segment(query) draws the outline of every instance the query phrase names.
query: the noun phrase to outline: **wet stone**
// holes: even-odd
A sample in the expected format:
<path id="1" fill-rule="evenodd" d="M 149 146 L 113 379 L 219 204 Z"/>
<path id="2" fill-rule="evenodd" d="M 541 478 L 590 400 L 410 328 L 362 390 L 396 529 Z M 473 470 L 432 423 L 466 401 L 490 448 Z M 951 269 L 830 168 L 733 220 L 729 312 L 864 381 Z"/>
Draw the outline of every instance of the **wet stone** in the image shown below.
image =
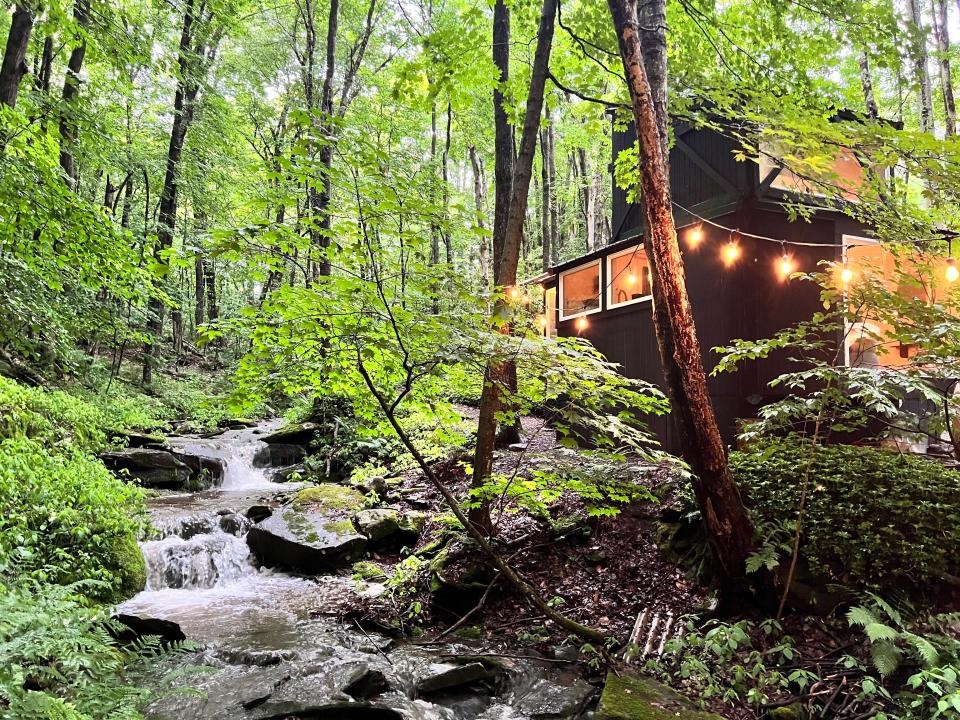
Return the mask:
<path id="1" fill-rule="evenodd" d="M 585 681 L 579 680 L 570 685 L 561 685 L 539 678 L 517 704 L 517 709 L 533 720 L 567 720 L 578 716 L 596 690 Z"/>
<path id="2" fill-rule="evenodd" d="M 284 567 L 309 575 L 326 573 L 349 565 L 359 557 L 366 547 L 367 539 L 356 531 L 349 520 L 338 520 L 326 515 L 293 509 L 286 509 L 258 523 L 247 533 L 247 544 L 262 564 L 271 567 Z"/>
<path id="3" fill-rule="evenodd" d="M 474 662 L 461 665 L 442 663 L 431 664 L 428 668 L 426 674 L 419 679 L 416 685 L 417 692 L 421 695 L 428 695 L 462 688 L 483 681 L 490 680 L 496 676 L 496 672 L 489 669 L 479 662 Z"/>

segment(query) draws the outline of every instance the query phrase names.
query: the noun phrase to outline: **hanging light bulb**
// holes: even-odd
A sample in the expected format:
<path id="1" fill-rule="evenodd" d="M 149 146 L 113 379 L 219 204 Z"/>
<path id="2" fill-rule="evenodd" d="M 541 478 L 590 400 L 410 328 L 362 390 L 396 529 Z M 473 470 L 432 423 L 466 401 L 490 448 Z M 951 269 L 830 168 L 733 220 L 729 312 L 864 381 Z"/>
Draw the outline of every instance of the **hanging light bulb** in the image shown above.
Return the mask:
<path id="1" fill-rule="evenodd" d="M 689 230 L 687 234 L 687 240 L 691 249 L 695 249 L 701 242 L 704 236 L 702 225 L 702 223 L 698 223 Z"/>
<path id="2" fill-rule="evenodd" d="M 952 256 L 947 259 L 947 265 L 945 273 L 946 279 L 950 283 L 957 281 L 960 276 L 960 272 L 956 265 L 955 260 Z"/>
<path id="3" fill-rule="evenodd" d="M 636 282 L 636 277 L 634 273 L 630 272 L 627 278 L 627 283 L 630 285 L 634 285 Z"/>
<path id="4" fill-rule="evenodd" d="M 576 320 L 575 326 L 578 332 L 582 332 L 584 330 L 588 327 L 588 323 L 585 317 L 581 317 Z"/>
<path id="5" fill-rule="evenodd" d="M 520 293 L 519 289 L 515 286 L 508 289 L 508 294 L 511 299 L 516 299 L 519 297 Z"/>
<path id="6" fill-rule="evenodd" d="M 547 319 L 545 315 L 539 315 L 537 318 L 537 324 L 540 328 L 545 329 L 547 325 Z"/>
<path id="7" fill-rule="evenodd" d="M 781 256 L 777 263 L 777 271 L 781 281 L 787 280 L 794 270 L 795 268 L 795 263 L 792 257 L 787 252 L 784 243 L 781 243 Z"/>
<path id="8" fill-rule="evenodd" d="M 732 266 L 740 258 L 742 251 L 739 242 L 740 234 L 736 231 L 732 231 L 728 243 L 724 245 L 722 252 L 722 257 L 724 264 L 728 267 Z"/>
<path id="9" fill-rule="evenodd" d="M 840 272 L 840 276 L 841 282 L 845 285 L 849 285 L 853 278 L 853 272 L 848 266 L 844 265 Z"/>

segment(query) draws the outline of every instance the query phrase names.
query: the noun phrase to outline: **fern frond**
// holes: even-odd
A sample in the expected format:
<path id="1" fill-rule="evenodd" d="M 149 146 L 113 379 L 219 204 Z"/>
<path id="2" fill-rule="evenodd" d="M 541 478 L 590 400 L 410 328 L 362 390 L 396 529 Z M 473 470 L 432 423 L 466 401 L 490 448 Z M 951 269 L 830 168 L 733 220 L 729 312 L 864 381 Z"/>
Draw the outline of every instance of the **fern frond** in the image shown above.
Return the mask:
<path id="1" fill-rule="evenodd" d="M 902 657 L 900 650 L 891 642 L 885 641 L 881 641 L 872 644 L 870 650 L 872 662 L 879 673 L 882 677 L 887 677 L 891 675 L 896 671 L 900 664 Z"/>

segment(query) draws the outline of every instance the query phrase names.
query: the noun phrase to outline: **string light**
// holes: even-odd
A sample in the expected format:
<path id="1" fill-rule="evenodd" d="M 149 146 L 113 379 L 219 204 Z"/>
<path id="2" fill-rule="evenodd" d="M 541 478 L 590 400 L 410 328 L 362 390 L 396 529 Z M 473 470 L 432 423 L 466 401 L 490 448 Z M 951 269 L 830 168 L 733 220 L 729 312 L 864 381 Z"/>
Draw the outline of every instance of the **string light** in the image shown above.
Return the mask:
<path id="1" fill-rule="evenodd" d="M 519 297 L 520 293 L 519 289 L 514 286 L 509 289 L 508 294 L 511 299 L 516 299 Z"/>
<path id="2" fill-rule="evenodd" d="M 742 251 L 739 242 L 740 233 L 736 231 L 732 231 L 728 243 L 723 247 L 722 254 L 723 263 L 728 267 L 732 266 L 740 258 Z"/>
<path id="3" fill-rule="evenodd" d="M 840 273 L 840 277 L 841 281 L 845 286 L 850 284 L 853 279 L 853 272 L 848 266 L 844 265 Z"/>
<path id="4" fill-rule="evenodd" d="M 793 272 L 795 268 L 795 262 L 792 257 L 787 252 L 784 244 L 782 242 L 781 247 L 781 256 L 777 263 L 777 270 L 781 281 L 787 280 Z"/>
<path id="5" fill-rule="evenodd" d="M 578 332 L 581 332 L 587 328 L 588 323 L 585 317 L 580 317 L 575 321 L 575 326 Z"/>
<path id="6" fill-rule="evenodd" d="M 947 265 L 945 273 L 946 279 L 950 283 L 957 281 L 960 276 L 960 271 L 955 264 L 955 260 L 952 256 L 947 259 Z"/>
<path id="7" fill-rule="evenodd" d="M 702 223 L 699 223 L 692 227 L 687 234 L 687 240 L 691 249 L 695 249 L 700 244 L 703 239 L 704 234 L 703 231 Z"/>
<path id="8" fill-rule="evenodd" d="M 537 323 L 540 328 L 545 329 L 547 325 L 547 319 L 545 315 L 539 315 L 537 318 Z"/>
<path id="9" fill-rule="evenodd" d="M 636 282 L 636 277 L 634 273 L 630 272 L 628 276 L 627 281 L 629 285 L 634 285 Z"/>

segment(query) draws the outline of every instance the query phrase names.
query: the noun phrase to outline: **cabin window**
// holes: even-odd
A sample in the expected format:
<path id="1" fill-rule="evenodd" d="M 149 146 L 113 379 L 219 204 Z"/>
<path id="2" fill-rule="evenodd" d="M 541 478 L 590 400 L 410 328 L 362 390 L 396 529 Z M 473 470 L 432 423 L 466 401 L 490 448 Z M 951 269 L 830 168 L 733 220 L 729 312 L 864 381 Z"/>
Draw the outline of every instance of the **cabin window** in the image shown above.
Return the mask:
<path id="1" fill-rule="evenodd" d="M 652 284 L 649 261 L 642 247 L 639 246 L 617 253 L 608 257 L 608 307 L 613 308 L 637 302 L 648 300 L 652 297 Z"/>
<path id="2" fill-rule="evenodd" d="M 852 367 L 882 367 L 895 368 L 909 364 L 917 349 L 916 345 L 904 345 L 888 338 L 894 328 L 882 320 L 868 315 L 847 326 L 845 336 L 845 362 Z M 854 283 L 859 274 L 867 271 L 876 273 L 882 277 L 895 278 L 898 258 L 874 239 L 844 235 L 843 240 L 843 266 L 851 272 Z M 897 286 L 893 280 L 885 285 L 905 299 L 921 298 L 931 302 L 949 292 L 949 284 L 945 277 L 946 262 L 939 264 L 934 263 L 932 276 L 927 276 L 926 272 L 910 272 L 911 276 L 916 275 L 916 281 Z M 901 265 L 905 270 L 910 266 Z"/>
<path id="3" fill-rule="evenodd" d="M 767 140 L 760 143 L 760 152 L 758 160 L 760 181 L 763 182 L 771 173 L 779 168 L 779 172 L 774 176 L 770 185 L 773 188 L 816 196 L 824 196 L 823 188 L 818 186 L 817 181 L 837 187 L 847 201 L 857 202 L 864 183 L 864 170 L 852 151 L 842 147 L 828 167 L 822 168 L 814 161 L 807 162 L 802 158 L 793 158 L 794 170 L 799 171 L 799 175 L 787 167 L 781 167 L 780 160 L 787 152 L 781 144 Z"/>
<path id="4" fill-rule="evenodd" d="M 595 261 L 586 265 L 561 273 L 559 281 L 560 285 L 560 319 L 564 320 L 600 311 L 600 261 Z"/>

